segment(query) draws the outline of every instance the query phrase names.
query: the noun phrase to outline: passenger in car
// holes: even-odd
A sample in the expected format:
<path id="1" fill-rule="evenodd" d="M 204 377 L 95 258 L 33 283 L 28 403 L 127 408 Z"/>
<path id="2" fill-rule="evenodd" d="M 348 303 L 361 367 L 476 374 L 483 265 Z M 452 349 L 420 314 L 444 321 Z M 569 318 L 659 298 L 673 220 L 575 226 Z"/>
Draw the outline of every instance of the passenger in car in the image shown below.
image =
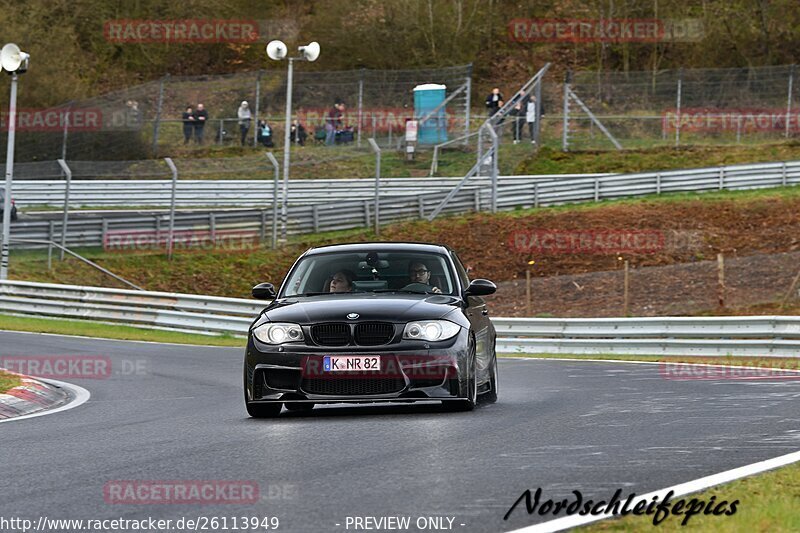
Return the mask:
<path id="1" fill-rule="evenodd" d="M 337 272 L 333 275 L 329 283 L 329 292 L 334 293 L 352 292 L 353 288 L 353 280 L 355 279 L 355 275 L 352 271 L 344 269 Z"/>
<path id="2" fill-rule="evenodd" d="M 430 292 L 441 294 L 442 290 L 431 282 L 431 270 L 422 262 L 415 261 L 410 263 L 409 268 L 409 283 L 419 283 L 431 286 Z"/>

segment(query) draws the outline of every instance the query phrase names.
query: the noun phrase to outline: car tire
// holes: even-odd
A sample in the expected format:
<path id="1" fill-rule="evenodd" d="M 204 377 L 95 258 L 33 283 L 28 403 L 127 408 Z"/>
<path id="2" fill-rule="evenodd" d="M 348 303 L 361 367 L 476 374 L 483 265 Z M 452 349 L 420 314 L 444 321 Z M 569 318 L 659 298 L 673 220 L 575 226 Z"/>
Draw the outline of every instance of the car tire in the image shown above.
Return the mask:
<path id="1" fill-rule="evenodd" d="M 443 404 L 446 410 L 453 411 L 464 412 L 473 410 L 477 404 L 477 384 L 475 355 L 473 351 L 470 377 L 468 380 L 468 398 L 460 400 L 444 401 Z"/>
<path id="2" fill-rule="evenodd" d="M 497 359 L 495 354 L 493 361 L 491 373 L 490 378 L 490 388 L 488 391 L 481 395 L 480 400 L 487 403 L 496 403 L 498 396 L 498 376 Z"/>
<path id="3" fill-rule="evenodd" d="M 295 412 L 306 412 L 310 411 L 314 408 L 315 404 L 313 403 L 301 403 L 287 402 L 283 405 L 290 411 Z"/>

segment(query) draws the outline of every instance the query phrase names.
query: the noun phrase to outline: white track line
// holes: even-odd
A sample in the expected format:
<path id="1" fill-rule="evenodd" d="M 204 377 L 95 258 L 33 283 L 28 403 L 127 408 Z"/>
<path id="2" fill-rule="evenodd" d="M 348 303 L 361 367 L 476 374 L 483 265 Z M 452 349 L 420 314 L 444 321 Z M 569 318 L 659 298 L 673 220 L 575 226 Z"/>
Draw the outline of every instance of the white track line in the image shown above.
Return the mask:
<path id="1" fill-rule="evenodd" d="M 91 395 L 88 390 L 76 385 L 52 379 L 34 378 L 43 382 L 68 390 L 74 397 L 72 401 L 58 408 L 41 411 L 27 415 L 0 420 L 0 423 L 11 422 L 48 415 L 63 411 L 69 410 L 79 406 L 85 403 L 89 400 Z"/>
<path id="2" fill-rule="evenodd" d="M 800 450 L 775 458 L 747 465 L 720 473 L 700 478 L 645 494 L 636 498 L 629 508 L 633 509 L 639 501 L 651 502 L 652 498 L 657 496 L 659 501 L 663 501 L 667 493 L 674 491 L 672 499 L 703 490 L 722 484 L 784 466 L 800 461 Z M 510 531 L 507 533 L 543 533 L 560 531 L 615 517 L 607 514 L 597 516 L 568 516 Z M 637 364 L 664 364 L 668 362 L 584 359 L 566 358 L 550 358 L 516 357 L 507 359 L 521 359 L 535 361 L 568 361 L 614 363 Z M 734 365 L 723 365 L 688 363 L 669 363 L 693 366 L 726 367 Z M 515 512 L 526 512 L 525 508 L 518 506 Z M 787 372 L 799 372 L 792 369 L 774 369 Z M 642 515 L 639 520 L 648 520 L 647 515 Z M 683 519 L 676 516 L 672 516 L 668 520 Z M 740 368 L 760 369 L 757 367 L 747 367 L 741 366 Z"/>

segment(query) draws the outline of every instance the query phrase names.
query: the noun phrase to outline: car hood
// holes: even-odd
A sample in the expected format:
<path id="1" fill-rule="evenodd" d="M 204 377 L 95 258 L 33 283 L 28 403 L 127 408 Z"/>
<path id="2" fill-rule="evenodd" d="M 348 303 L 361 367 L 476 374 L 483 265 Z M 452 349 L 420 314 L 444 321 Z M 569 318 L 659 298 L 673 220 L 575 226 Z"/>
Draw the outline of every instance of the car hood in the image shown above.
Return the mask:
<path id="1" fill-rule="evenodd" d="M 349 313 L 358 313 L 357 321 L 375 321 L 406 322 L 416 320 L 441 318 L 457 309 L 462 302 L 459 298 L 443 295 L 406 294 L 388 293 L 384 294 L 366 293 L 346 294 L 336 294 L 283 299 L 274 301 L 264 312 L 263 317 L 272 322 L 286 322 L 306 324 L 335 321 L 347 321 Z"/>

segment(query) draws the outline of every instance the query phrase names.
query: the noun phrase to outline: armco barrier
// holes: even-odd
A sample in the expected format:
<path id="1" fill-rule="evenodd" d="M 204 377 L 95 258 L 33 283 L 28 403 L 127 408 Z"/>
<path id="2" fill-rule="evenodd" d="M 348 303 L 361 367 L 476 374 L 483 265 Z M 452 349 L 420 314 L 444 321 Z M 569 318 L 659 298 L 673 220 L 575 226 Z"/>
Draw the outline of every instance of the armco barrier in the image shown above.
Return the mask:
<path id="1" fill-rule="evenodd" d="M 694 355 L 715 356 L 734 355 L 800 357 L 800 317 L 753 316 L 749 317 L 668 317 L 579 319 L 493 318 L 497 332 L 497 353 L 624 354 L 648 354 L 678 356 Z M 205 333 L 222 333 L 245 334 L 251 322 L 268 303 L 256 300 L 53 284 L 18 281 L 0 281 L 0 313 L 94 320 L 146 327 Z"/>
<path id="2" fill-rule="evenodd" d="M 497 208 L 503 210 L 605 200 L 673 192 L 700 192 L 765 188 L 800 184 L 800 161 L 620 175 L 605 175 L 590 177 L 516 176 L 500 178 L 498 187 Z M 290 202 L 288 208 L 287 235 L 371 227 L 374 210 L 374 180 L 359 180 L 370 182 L 369 188 L 362 186 L 349 192 L 332 187 L 326 192 L 309 189 L 304 194 L 290 192 Z M 450 191 L 438 178 L 428 191 L 410 193 L 407 187 L 398 185 L 406 179 L 395 179 L 395 186 L 380 198 L 381 224 L 428 217 Z M 125 218 L 83 218 L 70 222 L 66 246 L 101 246 L 108 231 L 143 230 L 158 232 L 165 231 L 169 220 L 164 213 Z M 182 214 L 176 219 L 176 230 L 200 230 L 212 232 L 216 229 L 257 231 L 262 238 L 269 233 L 266 224 L 272 218 L 270 209 Z M 457 214 L 473 211 L 491 211 L 491 188 L 488 178 L 474 178 L 453 197 L 443 210 L 442 214 Z M 28 240 L 52 240 L 61 235 L 61 221 L 19 222 L 12 225 L 12 238 Z M 210 203 L 216 193 L 208 190 L 206 197 Z M 260 205 L 272 205 L 266 195 Z M 242 206 L 255 200 L 242 200 Z M 131 196 L 129 202 L 141 202 Z"/>
<path id="3" fill-rule="evenodd" d="M 70 187 L 70 206 L 75 207 L 169 207 L 171 198 L 171 180 L 72 180 Z M 178 180 L 176 184 L 176 206 L 181 207 L 259 207 L 271 204 L 274 187 L 273 180 Z M 289 201 L 293 204 L 310 204 L 374 198 L 374 178 L 357 179 L 325 179 L 289 180 Z M 13 195 L 20 209 L 34 206 L 63 207 L 66 182 L 62 180 L 16 180 L 13 186 Z M 390 196 L 440 192 L 451 190 L 461 178 L 381 178 L 381 193 Z M 560 179 L 608 176 L 609 174 L 577 175 L 503 176 L 499 178 L 502 185 L 522 184 Z M 489 187 L 489 178 L 479 178 L 469 183 L 471 188 Z M 279 189 L 279 200 L 282 195 L 282 183 Z"/>

